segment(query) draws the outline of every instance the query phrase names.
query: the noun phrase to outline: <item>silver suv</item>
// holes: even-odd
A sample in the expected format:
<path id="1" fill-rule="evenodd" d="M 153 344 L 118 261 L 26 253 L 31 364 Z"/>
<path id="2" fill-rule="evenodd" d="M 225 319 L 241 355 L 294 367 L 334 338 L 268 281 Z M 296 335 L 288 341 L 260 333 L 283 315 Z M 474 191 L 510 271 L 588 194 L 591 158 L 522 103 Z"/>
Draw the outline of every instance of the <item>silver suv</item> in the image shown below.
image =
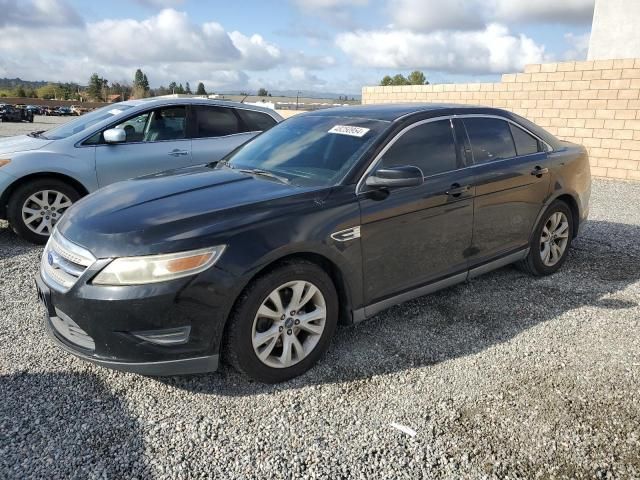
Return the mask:
<path id="1" fill-rule="evenodd" d="M 283 119 L 273 110 L 245 104 L 196 98 L 175 98 L 171 97 L 128 101 L 101 108 L 50 130 L 0 140 L 0 218 L 7 219 L 18 235 L 35 243 L 44 243 L 64 211 L 82 196 L 111 183 L 160 171 L 216 161 L 260 132 L 270 128 Z"/>

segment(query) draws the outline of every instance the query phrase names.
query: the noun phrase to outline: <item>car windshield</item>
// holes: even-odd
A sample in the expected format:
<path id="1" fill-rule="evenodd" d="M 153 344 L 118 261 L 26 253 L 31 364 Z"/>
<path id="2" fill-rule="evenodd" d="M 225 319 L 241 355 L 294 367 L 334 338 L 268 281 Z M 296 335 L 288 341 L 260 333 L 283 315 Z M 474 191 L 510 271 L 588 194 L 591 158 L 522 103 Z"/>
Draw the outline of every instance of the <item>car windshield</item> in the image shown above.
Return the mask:
<path id="1" fill-rule="evenodd" d="M 267 131 L 231 154 L 218 164 L 219 168 L 230 168 L 254 171 L 260 174 L 272 174 L 274 178 L 283 178 L 293 184 L 304 186 L 327 186 L 335 184 L 345 175 L 379 135 L 389 126 L 388 122 L 351 117 L 306 115 L 291 118 Z"/>
<path id="2" fill-rule="evenodd" d="M 52 140 L 62 139 L 83 131 L 92 126 L 119 113 L 132 107 L 132 105 L 121 104 L 119 105 L 111 105 L 103 107 L 81 116 L 76 119 L 47 131 L 45 134 L 40 135 L 41 138 Z"/>

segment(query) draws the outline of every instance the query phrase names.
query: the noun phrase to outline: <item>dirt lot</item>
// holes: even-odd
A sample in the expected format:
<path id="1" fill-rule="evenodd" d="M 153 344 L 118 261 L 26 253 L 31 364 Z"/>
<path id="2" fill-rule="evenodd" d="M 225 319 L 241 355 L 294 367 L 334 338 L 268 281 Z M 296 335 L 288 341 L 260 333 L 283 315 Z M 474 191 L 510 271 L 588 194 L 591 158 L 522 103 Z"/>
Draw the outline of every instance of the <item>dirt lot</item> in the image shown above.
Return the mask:
<path id="1" fill-rule="evenodd" d="M 0 123 L 0 138 L 10 136 L 22 134 L 26 134 L 33 131 L 44 130 L 50 129 L 59 124 L 66 122 L 76 117 L 65 117 L 47 116 L 35 115 L 33 123 L 23 122 L 4 122 Z"/>
<path id="2" fill-rule="evenodd" d="M 553 277 L 534 279 L 509 266 L 469 282 L 391 309 L 358 326 L 340 328 L 326 358 L 307 375 L 285 384 L 270 387 L 253 383 L 226 367 L 211 375 L 155 379 L 101 369 L 60 351 L 46 338 L 33 284 L 41 249 L 18 240 L 2 221 L 0 228 L 0 478 L 556 478 L 640 478 L 640 184 L 595 181 L 590 224 L 576 242 L 565 267 Z M 393 421 L 417 431 L 414 438 L 390 426 Z M 42 127 L 25 124 L 27 131 Z"/>

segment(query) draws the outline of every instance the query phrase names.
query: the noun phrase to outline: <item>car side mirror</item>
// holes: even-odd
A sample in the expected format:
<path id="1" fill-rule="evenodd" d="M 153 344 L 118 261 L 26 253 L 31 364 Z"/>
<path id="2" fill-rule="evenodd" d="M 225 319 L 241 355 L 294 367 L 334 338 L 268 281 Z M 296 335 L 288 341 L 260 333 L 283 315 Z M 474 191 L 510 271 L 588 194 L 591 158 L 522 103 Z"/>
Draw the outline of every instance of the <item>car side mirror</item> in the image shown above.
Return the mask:
<path id="1" fill-rule="evenodd" d="M 424 181 L 423 173 L 420 168 L 413 166 L 398 166 L 396 167 L 382 168 L 377 170 L 366 179 L 365 185 L 376 188 L 386 188 L 390 189 L 394 188 L 411 187 L 422 185 Z"/>
<path id="2" fill-rule="evenodd" d="M 122 143 L 126 141 L 126 133 L 124 129 L 114 128 L 105 130 L 103 134 L 105 142 L 108 144 L 113 144 Z"/>

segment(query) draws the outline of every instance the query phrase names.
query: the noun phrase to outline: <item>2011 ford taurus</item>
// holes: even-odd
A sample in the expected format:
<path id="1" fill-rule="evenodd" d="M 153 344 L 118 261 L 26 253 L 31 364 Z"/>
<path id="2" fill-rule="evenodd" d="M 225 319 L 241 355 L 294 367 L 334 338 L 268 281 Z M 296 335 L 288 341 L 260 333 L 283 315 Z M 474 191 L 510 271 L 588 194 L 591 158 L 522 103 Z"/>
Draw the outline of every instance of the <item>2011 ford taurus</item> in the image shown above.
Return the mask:
<path id="1" fill-rule="evenodd" d="M 570 245 L 587 218 L 591 178 L 585 148 L 561 141 L 525 119 L 503 110 L 447 105 L 357 106 L 304 114 L 277 125 L 215 164 L 173 171 L 115 184 L 87 197 L 68 210 L 45 248 L 37 284 L 47 312 L 46 327 L 60 346 L 81 357 L 104 366 L 151 375 L 181 374 L 216 370 L 220 357 L 259 381 L 278 382 L 297 376 L 311 367 L 326 350 L 338 322 L 358 322 L 390 306 L 516 262 L 533 275 L 551 275 L 564 264 Z"/>
<path id="2" fill-rule="evenodd" d="M 149 99 L 128 101 L 101 108 L 50 130 L 0 140 L 0 218 L 7 219 L 18 235 L 34 243 L 45 243 L 57 222 L 65 211 L 82 196 L 111 183 L 146 174 L 218 160 L 243 143 L 282 120 L 275 111 L 251 105 L 198 98 L 176 98 L 159 97 Z"/>

